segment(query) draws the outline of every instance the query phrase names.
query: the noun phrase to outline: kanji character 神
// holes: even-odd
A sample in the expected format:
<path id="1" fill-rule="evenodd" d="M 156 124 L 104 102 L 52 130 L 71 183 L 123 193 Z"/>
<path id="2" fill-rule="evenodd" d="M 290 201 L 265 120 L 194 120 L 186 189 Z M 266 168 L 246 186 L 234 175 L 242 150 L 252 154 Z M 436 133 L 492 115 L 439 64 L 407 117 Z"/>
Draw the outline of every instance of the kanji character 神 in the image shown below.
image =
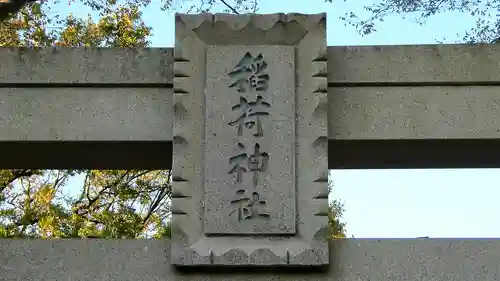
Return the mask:
<path id="1" fill-rule="evenodd" d="M 241 183 L 243 179 L 243 173 L 249 171 L 253 172 L 253 184 L 255 188 L 258 184 L 258 176 L 259 172 L 264 172 L 267 170 L 269 159 L 269 154 L 260 151 L 260 146 L 257 142 L 254 147 L 254 151 L 249 157 L 247 153 L 242 153 L 232 157 L 229 159 L 230 165 L 233 166 L 229 172 L 229 174 L 236 173 L 236 178 L 238 183 Z M 240 143 L 238 145 L 239 149 L 245 149 L 245 146 Z"/>

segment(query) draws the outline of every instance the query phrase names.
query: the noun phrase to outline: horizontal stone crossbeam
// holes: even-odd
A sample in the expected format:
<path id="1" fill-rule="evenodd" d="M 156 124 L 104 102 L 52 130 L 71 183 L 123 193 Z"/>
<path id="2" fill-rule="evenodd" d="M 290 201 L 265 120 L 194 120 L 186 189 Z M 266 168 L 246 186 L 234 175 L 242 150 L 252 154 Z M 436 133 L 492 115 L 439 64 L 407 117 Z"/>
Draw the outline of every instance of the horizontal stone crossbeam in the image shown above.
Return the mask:
<path id="1" fill-rule="evenodd" d="M 497 63 L 500 58 L 500 47 L 493 45 L 418 45 L 404 46 L 328 47 L 328 74 L 329 140 L 443 139 L 494 139 L 500 136 L 498 121 L 492 117 L 500 113 L 495 103 L 500 82 L 500 68 Z M 2 127 L 0 141 L 171 141 L 173 120 L 173 48 L 159 49 L 83 49 L 61 48 L 34 50 L 15 48 L 0 48 L 0 98 L 0 120 Z"/>
<path id="2" fill-rule="evenodd" d="M 50 280 L 93 281 L 116 280 L 139 281 L 149 280 L 160 281 L 269 281 L 273 280 L 294 281 L 298 280 L 309 281 L 330 281 L 363 280 L 379 281 L 394 280 L 418 280 L 424 278 L 429 280 L 460 281 L 480 280 L 485 281 L 498 281 L 497 262 L 500 258 L 500 240 L 496 239 L 353 239 L 330 241 L 331 262 L 328 273 L 309 273 L 304 269 L 295 270 L 287 269 L 280 272 L 262 272 L 234 270 L 240 274 L 209 272 L 185 274 L 167 266 L 171 261 L 169 240 L 116 240 L 106 239 L 60 240 L 4 239 L 0 242 L 0 281 L 20 280 L 27 281 Z"/>
<path id="3" fill-rule="evenodd" d="M 500 47 L 494 45 L 440 45 L 328 47 L 328 108 L 329 168 L 421 167 L 475 167 L 499 165 L 498 151 L 499 125 L 498 89 L 500 82 Z M 173 48 L 123 49 L 114 48 L 106 49 L 51 48 L 35 50 L 19 48 L 0 48 L 0 122 L 2 147 L 19 152 L 17 157 L 3 163 L 6 167 L 27 165 L 41 167 L 96 166 L 114 168 L 140 167 L 149 168 L 170 168 L 172 160 L 173 100 Z M 162 153 L 153 153 L 147 161 L 140 157 L 146 152 L 159 149 Z M 123 161 L 121 152 L 126 147 L 129 161 Z M 103 152 L 111 154 L 112 158 L 97 160 Z M 61 155 L 56 163 L 50 160 L 55 153 Z M 69 150 L 82 152 L 62 153 Z M 483 139 L 479 146 L 477 139 Z M 427 155 L 434 155 L 430 161 Z"/>

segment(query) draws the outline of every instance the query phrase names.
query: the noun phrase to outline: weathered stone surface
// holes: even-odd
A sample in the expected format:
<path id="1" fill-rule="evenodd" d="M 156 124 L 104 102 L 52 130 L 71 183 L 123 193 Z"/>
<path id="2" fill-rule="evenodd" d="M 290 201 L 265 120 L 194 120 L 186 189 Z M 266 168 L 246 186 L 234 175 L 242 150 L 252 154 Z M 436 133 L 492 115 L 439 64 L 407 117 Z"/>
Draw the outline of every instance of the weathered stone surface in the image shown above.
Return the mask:
<path id="1" fill-rule="evenodd" d="M 87 87 L 77 88 L 59 87 L 57 88 L 0 88 L 0 141 L 161 141 L 171 139 L 173 114 L 172 90 L 163 88 L 97 88 Z"/>
<path id="2" fill-rule="evenodd" d="M 35 49 L 25 48 L 0 47 L 0 84 L 105 84 L 109 83 L 124 84 L 166 84 L 172 82 L 172 48 L 146 48 L 142 49 L 132 48 L 67 48 L 59 47 Z"/>
<path id="3" fill-rule="evenodd" d="M 205 214 L 204 234 L 295 234 L 295 91 L 294 82 L 295 70 L 293 46 L 253 46 L 249 48 L 242 46 L 208 46 L 207 51 L 207 64 L 205 138 Z M 242 60 L 250 60 L 249 66 L 266 66 L 255 80 L 256 88 L 248 85 L 249 74 L 229 75 Z M 253 59 L 260 55 L 263 58 L 254 64 Z M 246 164 L 250 161 L 255 161 L 253 165 Z"/>
<path id="4" fill-rule="evenodd" d="M 329 125 L 330 139 L 347 140 L 375 140 L 452 139 L 500 139 L 500 98 L 499 94 L 500 86 L 441 86 L 409 87 L 337 87 L 329 89 Z"/>
<path id="5" fill-rule="evenodd" d="M 465 83 L 469 85 L 494 83 L 500 81 L 500 68 L 498 64 L 500 57 L 500 47 L 496 44 L 438 44 L 434 45 L 360 46 L 332 46 L 328 48 L 328 68 L 329 72 L 328 81 L 333 85 L 337 84 L 382 83 L 409 83 L 413 84 L 432 83 L 448 84 L 459 83 Z"/>
<path id="6" fill-rule="evenodd" d="M 457 44 L 441 44 L 437 45 L 360 46 L 328 46 L 328 82 L 333 84 L 344 83 L 442 83 L 448 82 L 473 84 L 475 82 L 487 83 L 500 81 L 500 69 L 497 63 L 500 59 L 500 47 L 494 44 L 461 45 Z M 83 84 L 88 83 L 127 83 L 131 84 L 172 83 L 173 77 L 173 48 L 124 49 L 120 48 L 51 48 L 35 49 L 0 47 L 0 83 L 25 84 L 40 83 L 44 84 L 57 83 Z M 222 27 L 231 30 L 240 26 L 245 34 L 235 40 L 243 40 L 237 42 L 221 33 L 209 33 L 208 38 L 202 38 L 205 42 L 225 40 L 237 44 L 283 44 L 296 41 L 304 36 L 305 29 L 295 22 L 286 25 L 282 23 L 275 24 L 275 18 L 290 22 L 287 17 L 277 14 L 268 19 L 269 15 L 254 15 L 256 20 L 249 21 L 249 15 L 240 15 L 234 26 Z M 251 30 L 254 25 L 261 26 L 266 34 L 257 36 Z M 223 15 L 216 15 L 218 27 L 224 25 Z M 196 30 L 199 34 L 203 28 L 211 29 L 207 22 Z"/>
<path id="7" fill-rule="evenodd" d="M 207 265 L 242 266 L 284 266 L 293 265 L 314 266 L 328 264 L 329 260 L 326 238 L 328 204 L 327 111 L 326 15 L 277 14 L 273 15 L 202 15 L 177 15 L 174 73 L 174 142 L 172 220 L 172 264 L 182 266 Z M 269 76 L 279 77 L 282 81 L 269 82 L 267 87 L 272 93 L 266 101 L 263 94 L 259 103 L 268 102 L 272 122 L 263 124 L 262 129 L 271 132 L 267 140 L 262 141 L 262 152 L 266 152 L 272 166 L 256 183 L 266 186 L 277 184 L 277 189 L 267 188 L 267 192 L 271 197 L 271 218 L 268 222 L 248 223 L 241 225 L 231 222 L 226 213 L 232 211 L 228 206 L 235 179 L 230 177 L 228 155 L 235 148 L 256 148 L 253 137 L 260 137 L 259 132 L 241 137 L 241 145 L 233 138 L 237 131 L 228 124 L 236 117 L 230 108 L 238 103 L 239 96 L 230 96 L 238 91 L 236 84 L 232 92 L 227 90 L 228 74 L 247 52 L 255 57 L 257 51 L 268 57 Z M 245 91 L 244 99 L 256 101 L 257 97 Z M 253 184 L 253 177 L 245 179 L 246 186 Z M 259 126 L 255 123 L 247 127 L 256 130 Z M 218 65 L 211 65 L 214 59 Z"/>
<path id="8" fill-rule="evenodd" d="M 141 239 L 72 239 L 50 240 L 14 239 L 0 239 L 0 281 L 22 280 L 27 281 L 53 280 L 84 281 L 142 281 L 146 280 L 157 281 L 339 281 L 360 280 L 383 281 L 422 280 L 462 281 L 498 281 L 498 260 L 500 260 L 500 239 L 350 239 L 330 241 L 331 252 L 330 257 L 331 261 L 328 271 L 319 273 L 305 272 L 304 270 L 281 272 L 238 271 L 232 274 L 200 272 L 184 273 L 167 266 L 171 259 L 169 240 Z"/>
<path id="9" fill-rule="evenodd" d="M 2 162 L 5 168 L 16 167 L 62 168 L 66 167 L 107 168 L 161 167 L 170 168 L 173 114 L 173 100 L 171 86 L 173 48 L 140 50 L 57 48 L 55 53 L 52 49 L 34 49 L 0 48 L 0 83 L 4 88 L 0 89 L 1 141 L 22 141 L 23 149 L 12 149 L 19 146 L 2 142 L 4 150 L 21 151 L 16 158 L 10 157 Z M 448 45 L 328 47 L 329 92 L 328 96 L 330 145 L 335 141 L 350 143 L 354 140 L 363 140 L 364 146 L 347 148 L 337 142 L 335 150 L 342 150 L 342 154 L 330 154 L 330 168 L 375 168 L 387 165 L 389 154 L 381 152 L 379 140 L 392 140 L 396 146 L 407 147 L 392 155 L 400 155 L 399 160 L 414 168 L 438 163 L 437 159 L 416 159 L 416 155 L 442 155 L 441 168 L 458 163 L 454 157 L 463 159 L 459 167 L 498 166 L 493 141 L 499 138 L 497 119 L 500 111 L 496 105 L 500 67 L 497 62 L 500 55 L 500 47 L 492 45 Z M 124 144 L 130 157 L 124 162 L 119 156 L 110 164 L 99 157 L 102 150 L 110 153 L 111 143 L 105 144 L 106 148 L 93 149 L 104 145 L 86 143 L 84 147 L 75 144 L 70 147 L 61 141 L 128 141 L 113 149 L 113 155 L 119 155 Z M 474 143 L 441 145 L 457 152 L 444 152 L 436 147 L 432 148 L 425 141 L 432 139 L 446 141 L 482 139 L 489 139 L 488 151 Z M 143 151 L 152 151 L 151 144 L 140 141 L 165 141 L 169 144 L 157 154 L 148 154 Z M 187 122 L 187 109 L 177 102 L 176 109 L 179 115 L 178 122 Z M 418 150 L 407 146 L 404 140 L 420 139 Z M 181 61 L 176 69 L 178 85 L 185 70 Z M 47 155 L 60 154 L 55 167 Z M 161 71 L 166 74 L 167 84 L 161 89 L 143 87 L 157 87 L 165 79 Z M 136 84 L 141 88 L 121 88 L 121 83 Z M 393 87 L 392 83 L 407 83 L 407 87 Z M 477 162 L 471 163 L 469 155 L 475 155 Z M 35 88 L 33 83 L 42 83 L 44 88 Z M 371 83 L 384 83 L 375 87 L 366 87 Z M 48 145 L 37 141 L 54 141 Z M 183 142 L 178 134 L 176 142 Z M 151 155 L 141 160 L 140 155 Z M 364 161 L 355 160 L 354 154 Z M 14 118 L 23 116 L 22 122 Z M 120 71 L 126 67 L 128 72 Z"/>

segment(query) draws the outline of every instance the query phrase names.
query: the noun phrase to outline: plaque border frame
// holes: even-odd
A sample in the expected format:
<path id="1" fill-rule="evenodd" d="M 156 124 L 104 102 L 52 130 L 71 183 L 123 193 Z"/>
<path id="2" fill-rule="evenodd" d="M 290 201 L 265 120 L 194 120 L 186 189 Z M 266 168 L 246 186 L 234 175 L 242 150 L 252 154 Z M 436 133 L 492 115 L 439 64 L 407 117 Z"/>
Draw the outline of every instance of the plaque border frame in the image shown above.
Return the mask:
<path id="1" fill-rule="evenodd" d="M 328 119 L 328 102 L 326 26 L 326 13 L 308 15 L 304 14 L 279 14 L 266 15 L 252 14 L 237 15 L 229 14 L 175 14 L 174 84 L 173 105 L 174 110 L 172 183 L 172 223 L 171 264 L 178 267 L 207 266 L 279 267 L 296 266 L 324 266 L 329 264 L 328 225 Z M 296 205 L 296 236 L 206 236 L 203 230 L 204 220 L 204 136 L 206 49 L 207 45 L 294 45 L 295 52 L 296 145 L 295 149 Z"/>

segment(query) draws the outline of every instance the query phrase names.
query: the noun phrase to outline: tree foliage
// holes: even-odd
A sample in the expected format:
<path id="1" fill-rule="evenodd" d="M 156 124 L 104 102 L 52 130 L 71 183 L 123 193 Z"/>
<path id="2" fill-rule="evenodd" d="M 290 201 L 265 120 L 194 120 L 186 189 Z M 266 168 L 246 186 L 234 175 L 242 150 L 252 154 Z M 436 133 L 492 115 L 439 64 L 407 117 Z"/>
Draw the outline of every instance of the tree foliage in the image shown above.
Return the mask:
<path id="1" fill-rule="evenodd" d="M 356 28 L 360 34 L 365 35 L 375 32 L 377 23 L 383 22 L 386 17 L 393 15 L 399 15 L 404 19 L 408 17 L 413 17 L 418 23 L 423 24 L 431 17 L 438 14 L 446 12 L 458 12 L 470 15 L 476 19 L 476 26 L 471 26 L 469 30 L 457 30 L 457 33 L 463 33 L 462 42 L 467 43 L 495 43 L 500 41 L 500 0 L 378 0 L 369 5 L 364 7 L 368 16 L 361 17 L 352 11 L 345 14 L 341 19 Z M 332 3 L 339 0 L 324 0 L 328 2 Z"/>
<path id="2" fill-rule="evenodd" d="M 64 238 L 85 237 L 124 238 L 159 237 L 169 235 L 169 223 L 170 211 L 169 206 L 171 191 L 170 172 L 166 170 L 157 170 L 153 171 L 143 170 L 1 170 L 0 175 L 0 182 L 2 190 L 0 200 L 0 237 Z M 78 176 L 79 181 L 68 182 Z"/>
<path id="3" fill-rule="evenodd" d="M 63 18 L 58 15 L 53 15 L 50 5 L 43 5 L 43 9 L 39 3 L 27 6 L 4 22 L 0 24 L 0 46 L 23 47 L 48 47 L 53 46 L 76 47 L 147 47 L 150 43 L 148 38 L 151 34 L 151 27 L 146 26 L 141 17 L 140 5 L 132 3 L 119 4 L 110 0 L 107 5 L 99 10 L 99 19 L 95 20 L 90 15 L 86 18 L 77 18 L 70 14 Z"/>
<path id="4" fill-rule="evenodd" d="M 19 170 L 0 170 L 0 237 L 9 238 L 65 238 L 88 237 L 113 238 L 157 238 L 170 236 L 170 223 L 171 175 L 169 170 Z M 329 215 L 332 238 L 345 238 L 344 230 L 345 224 L 340 221 L 344 210 L 340 201 L 332 201 Z"/>
<path id="5" fill-rule="evenodd" d="M 0 46 L 22 45 L 17 38 L 15 34 L 28 35 L 28 41 L 35 45 L 41 41 L 49 45 L 58 42 L 65 46 L 72 46 L 78 40 L 74 37 L 77 31 L 85 30 L 86 36 L 80 44 L 84 46 L 96 44 L 103 46 L 110 46 L 117 34 L 110 34 L 110 30 L 120 30 L 127 33 L 133 25 L 138 25 L 137 34 L 129 34 L 130 38 L 136 36 L 140 39 L 146 38 L 152 32 L 140 20 L 139 8 L 151 5 L 151 0 L 122 0 L 121 5 L 115 0 L 78 0 L 106 19 L 102 22 L 94 22 L 90 19 L 80 19 L 75 22 L 73 17 L 61 19 L 57 16 L 49 17 L 51 5 L 61 0 L 48 0 L 52 3 L 45 2 L 42 9 L 39 3 L 27 6 L 21 13 L 16 15 L 5 25 L 0 25 Z M 340 18 L 356 28 L 360 34 L 366 35 L 376 31 L 377 23 L 382 22 L 387 16 L 399 15 L 403 18 L 412 17 L 419 23 L 424 24 L 430 17 L 445 12 L 461 12 L 472 16 L 477 19 L 476 25 L 467 30 L 456 30 L 463 33 L 462 41 L 467 43 L 492 42 L 500 42 L 500 0 L 378 0 L 365 7 L 366 15 L 360 16 L 352 10 Z M 257 12 L 260 0 L 208 0 L 186 1 L 160 0 L 162 10 L 172 9 L 177 2 L 185 10 L 189 12 L 210 12 L 216 8 L 225 12 L 234 13 Z M 61 38 L 55 34 L 61 35 L 64 28 L 70 28 L 66 33 L 71 38 Z M 60 25 L 50 32 L 46 33 L 47 25 Z M 323 0 L 332 4 L 332 10 L 340 0 Z M 110 20 L 115 25 L 119 25 L 123 28 L 112 29 L 109 25 Z M 129 46 L 131 40 L 124 40 L 120 46 Z M 4 1 L 37 1 L 35 0 L 0 0 L 0 4 Z M 148 44 L 139 40 L 141 44 Z"/>

